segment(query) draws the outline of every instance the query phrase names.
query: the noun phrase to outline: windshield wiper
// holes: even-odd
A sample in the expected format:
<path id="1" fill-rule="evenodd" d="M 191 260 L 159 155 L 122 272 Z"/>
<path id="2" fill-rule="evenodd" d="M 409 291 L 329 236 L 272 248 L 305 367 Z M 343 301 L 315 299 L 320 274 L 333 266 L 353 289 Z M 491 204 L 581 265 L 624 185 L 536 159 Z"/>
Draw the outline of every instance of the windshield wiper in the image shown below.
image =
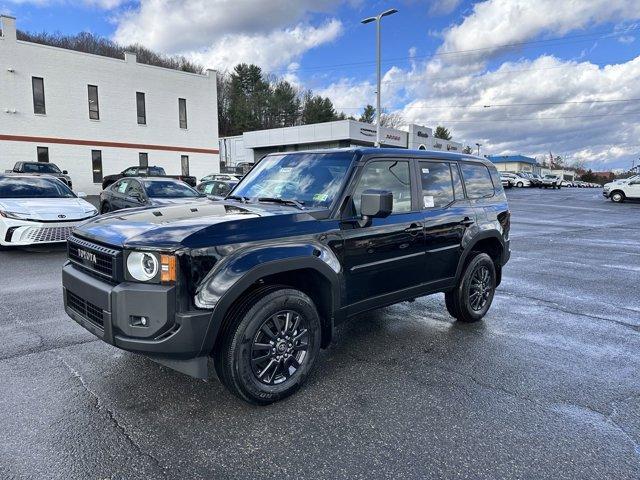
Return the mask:
<path id="1" fill-rule="evenodd" d="M 303 211 L 305 208 L 302 203 L 296 200 L 290 199 L 285 199 L 274 197 L 259 197 L 257 202 L 271 202 L 286 205 L 294 206 Z"/>
<path id="2" fill-rule="evenodd" d="M 234 195 L 229 195 L 225 197 L 225 201 L 227 199 L 238 200 L 242 202 L 243 203 L 249 203 L 249 197 Z"/>

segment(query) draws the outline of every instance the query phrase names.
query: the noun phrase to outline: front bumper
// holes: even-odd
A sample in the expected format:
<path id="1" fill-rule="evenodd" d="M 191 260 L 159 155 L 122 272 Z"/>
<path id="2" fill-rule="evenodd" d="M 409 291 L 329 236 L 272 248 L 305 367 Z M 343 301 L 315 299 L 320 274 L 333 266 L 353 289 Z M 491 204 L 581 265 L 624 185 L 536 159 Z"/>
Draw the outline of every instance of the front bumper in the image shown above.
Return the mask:
<path id="1" fill-rule="evenodd" d="M 610 195 L 610 192 L 608 191 L 604 191 L 604 189 L 602 193 L 604 197 L 608 199 Z"/>
<path id="2" fill-rule="evenodd" d="M 0 220 L 0 245 L 5 246 L 21 246 L 39 244 L 56 243 L 65 242 L 74 228 L 85 220 L 74 222 L 38 222 L 6 218 Z"/>
<path id="3" fill-rule="evenodd" d="M 115 285 L 101 280 L 75 267 L 69 262 L 63 267 L 62 278 L 65 310 L 70 317 L 86 329 L 107 343 L 122 349 L 143 354 L 174 369 L 198 378 L 208 377 L 207 362 L 207 353 L 202 354 L 203 345 L 213 318 L 211 311 L 176 312 L 176 290 L 175 286 L 152 285 L 130 282 L 125 282 Z M 140 324 L 143 317 L 146 325 Z"/>

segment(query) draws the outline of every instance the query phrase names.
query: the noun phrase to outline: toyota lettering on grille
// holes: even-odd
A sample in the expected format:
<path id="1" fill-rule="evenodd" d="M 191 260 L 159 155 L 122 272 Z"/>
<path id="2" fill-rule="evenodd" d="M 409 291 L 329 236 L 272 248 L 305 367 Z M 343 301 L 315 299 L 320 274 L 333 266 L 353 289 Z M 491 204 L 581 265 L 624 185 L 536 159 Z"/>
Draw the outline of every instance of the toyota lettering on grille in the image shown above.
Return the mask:
<path id="1" fill-rule="evenodd" d="M 77 254 L 78 252 L 78 255 L 81 259 L 89 261 L 93 263 L 93 264 L 97 263 L 96 255 L 94 253 L 83 250 L 82 249 L 78 249 Z"/>

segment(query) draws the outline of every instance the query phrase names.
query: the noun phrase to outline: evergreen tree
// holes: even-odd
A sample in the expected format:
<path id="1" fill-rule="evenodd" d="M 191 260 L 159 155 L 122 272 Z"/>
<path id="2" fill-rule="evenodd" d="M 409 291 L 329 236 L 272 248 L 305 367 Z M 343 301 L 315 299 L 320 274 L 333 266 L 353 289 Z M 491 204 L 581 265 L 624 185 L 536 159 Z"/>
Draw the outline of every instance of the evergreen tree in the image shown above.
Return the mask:
<path id="1" fill-rule="evenodd" d="M 451 134 L 447 128 L 441 126 L 437 126 L 434 135 L 435 138 L 437 138 L 445 140 L 451 140 L 452 138 Z"/>
<path id="2" fill-rule="evenodd" d="M 360 122 L 364 122 L 366 123 L 373 124 L 375 120 L 376 110 L 372 105 L 368 104 L 364 109 L 363 113 L 362 114 L 359 119 Z"/>

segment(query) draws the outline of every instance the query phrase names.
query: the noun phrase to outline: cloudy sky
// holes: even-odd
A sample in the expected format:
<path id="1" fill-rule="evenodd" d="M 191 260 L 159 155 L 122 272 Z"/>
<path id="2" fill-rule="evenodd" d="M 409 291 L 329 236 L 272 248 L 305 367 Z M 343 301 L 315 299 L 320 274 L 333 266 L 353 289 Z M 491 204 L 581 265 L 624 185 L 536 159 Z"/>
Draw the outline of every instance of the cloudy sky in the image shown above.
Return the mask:
<path id="1" fill-rule="evenodd" d="M 447 126 L 457 140 L 470 144 L 483 143 L 483 153 L 520 153 L 533 156 L 553 154 L 584 162 L 596 169 L 628 167 L 640 157 L 640 0 L 433 0 L 397 0 L 393 2 L 354 0 L 0 0 L 0 10 L 18 16 L 18 29 L 72 34 L 88 30 L 126 44 L 139 43 L 164 53 L 185 55 L 214 69 L 227 69 L 241 61 L 257 63 L 267 71 L 332 98 L 337 109 L 356 116 L 365 104 L 375 102 L 374 25 L 360 25 L 360 19 L 394 6 L 400 12 L 383 20 L 383 104 L 387 110 L 400 112 L 407 122 Z"/>

